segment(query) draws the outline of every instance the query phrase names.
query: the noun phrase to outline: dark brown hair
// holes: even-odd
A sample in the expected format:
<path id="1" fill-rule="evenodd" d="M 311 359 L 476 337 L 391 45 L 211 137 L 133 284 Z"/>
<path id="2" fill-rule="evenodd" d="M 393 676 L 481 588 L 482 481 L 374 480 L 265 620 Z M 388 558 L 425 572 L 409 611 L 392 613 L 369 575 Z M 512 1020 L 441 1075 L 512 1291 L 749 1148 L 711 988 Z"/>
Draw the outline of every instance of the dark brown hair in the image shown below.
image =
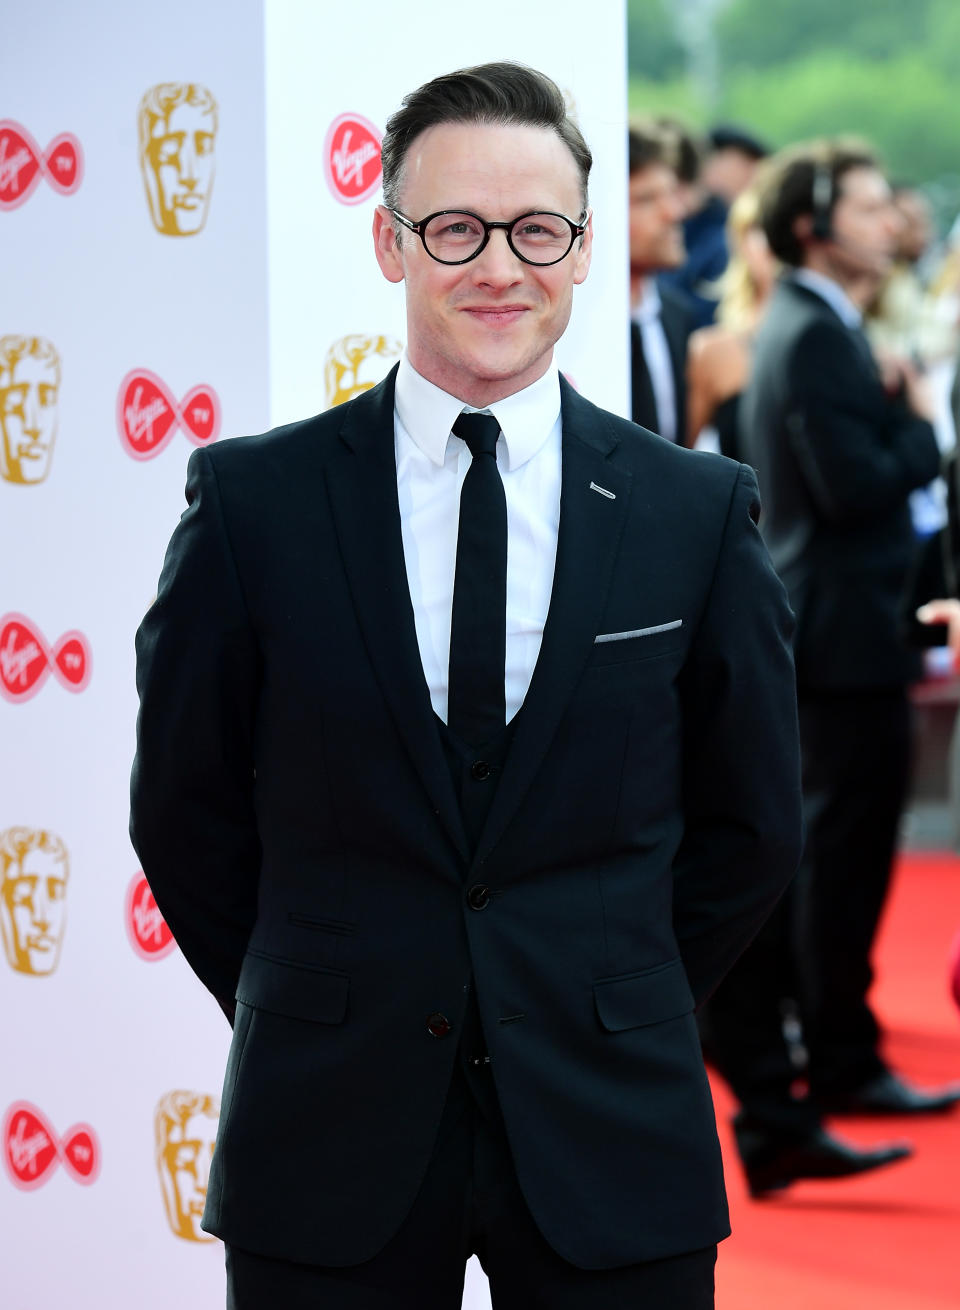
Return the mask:
<path id="1" fill-rule="evenodd" d="M 812 142 L 788 148 L 775 155 L 763 166 L 757 182 L 761 225 L 773 254 L 784 263 L 796 267 L 804 262 L 804 247 L 794 230 L 795 220 L 802 215 L 815 216 L 828 228 L 846 174 L 860 168 L 879 169 L 878 156 L 867 143 L 857 138 L 838 138 Z M 818 176 L 825 181 L 826 203 L 815 200 L 815 186 Z"/>
<path id="2" fill-rule="evenodd" d="M 459 70 L 436 78 L 404 97 L 401 108 L 389 118 L 381 146 L 384 205 L 398 209 L 406 154 L 416 138 L 428 128 L 445 123 L 466 123 L 533 126 L 553 129 L 570 150 L 580 175 L 583 210 L 587 209 L 587 190 L 592 154 L 575 122 L 571 117 L 561 90 L 547 75 L 515 62 L 496 62 Z"/>

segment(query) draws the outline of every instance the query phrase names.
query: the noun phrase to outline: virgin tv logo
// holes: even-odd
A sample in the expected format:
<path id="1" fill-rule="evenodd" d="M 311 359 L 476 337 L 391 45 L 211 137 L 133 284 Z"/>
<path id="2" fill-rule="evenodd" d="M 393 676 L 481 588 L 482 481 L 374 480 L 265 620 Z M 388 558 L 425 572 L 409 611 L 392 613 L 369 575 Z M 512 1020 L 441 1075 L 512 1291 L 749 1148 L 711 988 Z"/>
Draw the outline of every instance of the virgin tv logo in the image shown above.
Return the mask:
<path id="1" fill-rule="evenodd" d="M 91 676 L 92 660 L 89 643 L 82 632 L 70 631 L 61 636 L 54 646 L 50 647 L 32 621 L 20 614 L 8 613 L 0 618 L 0 695 L 15 703 L 25 701 L 37 693 L 51 673 L 69 691 L 77 693 L 85 689 Z"/>
<path id="2" fill-rule="evenodd" d="M 76 191 L 81 182 L 83 173 L 83 155 L 79 140 L 72 133 L 60 133 L 43 151 L 25 127 L 11 120 L 0 120 L 0 212 L 14 209 L 26 202 L 44 176 L 54 190 L 64 195 L 69 195 Z"/>
<path id="3" fill-rule="evenodd" d="M 117 424 L 121 442 L 129 455 L 139 461 L 153 459 L 168 445 L 179 427 L 183 429 L 188 440 L 198 447 L 212 443 L 219 433 L 221 418 L 220 402 L 214 389 L 205 383 L 195 386 L 178 402 L 161 378 L 148 369 L 140 368 L 129 372 L 121 382 L 117 400 Z"/>
<path id="4" fill-rule="evenodd" d="M 369 198 L 378 188 L 381 175 L 381 133 L 369 120 L 355 113 L 348 113 L 337 116 L 328 130 L 323 147 L 323 161 L 326 180 L 335 198 L 345 204 L 357 204 Z"/>
<path id="5" fill-rule="evenodd" d="M 125 901 L 125 922 L 129 940 L 135 952 L 143 959 L 150 961 L 162 960 L 174 950 L 176 944 L 170 929 L 160 912 L 152 892 L 142 871 L 138 871 L 129 884 Z"/>
<path id="6" fill-rule="evenodd" d="M 17 1102 L 10 1106 L 5 1116 L 2 1129 L 3 1162 L 9 1177 L 15 1186 L 23 1190 L 33 1190 L 48 1181 L 58 1164 L 62 1164 L 69 1175 L 78 1183 L 89 1186 L 99 1174 L 101 1150 L 94 1128 L 84 1123 L 74 1124 L 60 1138 L 41 1110 L 27 1102 Z"/>

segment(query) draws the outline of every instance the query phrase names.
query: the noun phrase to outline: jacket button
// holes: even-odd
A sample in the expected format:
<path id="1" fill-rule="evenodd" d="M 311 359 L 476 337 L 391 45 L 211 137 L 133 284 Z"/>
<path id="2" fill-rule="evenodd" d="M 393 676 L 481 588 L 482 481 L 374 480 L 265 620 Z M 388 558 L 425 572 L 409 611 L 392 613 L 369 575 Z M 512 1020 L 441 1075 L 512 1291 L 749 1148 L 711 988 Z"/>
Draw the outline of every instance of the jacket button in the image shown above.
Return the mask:
<path id="1" fill-rule="evenodd" d="M 427 1029 L 430 1034 L 435 1037 L 440 1038 L 446 1037 L 451 1031 L 451 1026 L 450 1022 L 445 1015 L 440 1012 L 434 1012 L 427 1018 Z"/>
<path id="2" fill-rule="evenodd" d="M 483 909 L 488 905 L 491 893 L 489 888 L 481 883 L 470 888 L 467 894 L 468 903 L 471 908 L 478 911 Z"/>
<path id="3" fill-rule="evenodd" d="M 479 781 L 483 781 L 489 778 L 492 770 L 490 764 L 484 760 L 478 760 L 472 764 L 470 772 L 473 779 Z"/>

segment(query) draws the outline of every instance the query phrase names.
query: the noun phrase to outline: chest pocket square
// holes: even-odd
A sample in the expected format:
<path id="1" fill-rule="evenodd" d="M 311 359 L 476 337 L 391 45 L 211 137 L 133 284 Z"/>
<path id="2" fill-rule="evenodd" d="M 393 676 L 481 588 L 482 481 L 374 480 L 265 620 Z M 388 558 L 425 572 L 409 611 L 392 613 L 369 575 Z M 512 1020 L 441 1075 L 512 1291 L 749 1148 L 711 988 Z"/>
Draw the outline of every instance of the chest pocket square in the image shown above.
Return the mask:
<path id="1" fill-rule="evenodd" d="M 649 658 L 675 649 L 681 644 L 683 623 L 681 618 L 672 621 L 647 627 L 597 635 L 594 640 L 595 650 L 592 665 L 610 664 Z"/>

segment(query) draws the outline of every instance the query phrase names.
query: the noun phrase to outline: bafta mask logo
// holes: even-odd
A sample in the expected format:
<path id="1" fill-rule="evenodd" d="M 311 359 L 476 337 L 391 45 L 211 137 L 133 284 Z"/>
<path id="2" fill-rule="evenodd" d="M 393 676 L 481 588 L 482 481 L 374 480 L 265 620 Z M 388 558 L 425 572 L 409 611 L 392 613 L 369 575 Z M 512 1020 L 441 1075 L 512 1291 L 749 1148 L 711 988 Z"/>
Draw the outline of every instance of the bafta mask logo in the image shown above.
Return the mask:
<path id="1" fill-rule="evenodd" d="M 63 133 L 54 138 L 44 152 L 23 125 L 10 120 L 0 120 L 0 212 L 12 210 L 25 203 L 44 177 L 55 191 L 66 196 L 75 192 L 81 183 L 83 171 L 83 155 L 80 143 L 71 133 Z"/>
<path id="2" fill-rule="evenodd" d="M 143 959 L 150 961 L 162 960 L 173 951 L 176 945 L 171 932 L 160 912 L 152 892 L 143 873 L 138 871 L 129 885 L 125 903 L 125 921 L 128 937 L 135 952 Z"/>
<path id="3" fill-rule="evenodd" d="M 34 976 L 47 976 L 57 970 L 66 923 L 66 898 L 69 873 L 68 853 L 61 839 L 51 832 L 14 826 L 0 833 L 0 935 L 9 966 L 17 972 Z"/>
<path id="4" fill-rule="evenodd" d="M 169 444 L 178 428 L 182 428 L 188 440 L 197 447 L 215 441 L 220 429 L 221 411 L 217 394 L 208 384 L 200 384 L 189 390 L 179 403 L 164 382 L 150 370 L 141 368 L 129 372 L 121 382 L 117 400 L 117 424 L 122 446 L 132 458 L 142 461 L 154 458 Z"/>
<path id="5" fill-rule="evenodd" d="M 49 472 L 57 429 L 57 405 L 61 375 L 60 357 L 55 347 L 44 338 L 13 335 L 0 336 L 0 478 L 14 485 L 33 485 L 44 481 Z"/>
<path id="6" fill-rule="evenodd" d="M 329 127 L 323 147 L 323 162 L 325 175 L 329 188 L 337 200 L 348 205 L 360 203 L 370 197 L 377 189 L 381 175 L 381 133 L 369 120 L 357 114 L 350 113 L 338 116 Z"/>
<path id="7" fill-rule="evenodd" d="M 145 93 L 138 110 L 139 155 L 151 217 L 158 233 L 171 236 L 189 236 L 200 232 L 205 225 L 214 176 L 215 158 L 214 153 L 218 119 L 217 103 L 209 90 L 199 84 L 170 82 L 156 85 Z"/>
<path id="8" fill-rule="evenodd" d="M 218 1098 L 193 1091 L 175 1090 L 165 1093 L 155 1109 L 156 1159 L 167 1217 L 173 1233 L 186 1241 L 209 1242 L 217 1240 L 202 1230 L 200 1224 L 205 1202 L 220 1108 Z"/>
<path id="9" fill-rule="evenodd" d="M 338 405 L 370 389 L 382 380 L 404 348 L 398 339 L 386 335 L 370 336 L 352 334 L 336 340 L 328 350 L 324 363 L 324 375 L 326 398 L 328 408 Z"/>
<path id="10" fill-rule="evenodd" d="M 69 691 L 79 694 L 88 686 L 92 670 L 92 657 L 89 644 L 84 634 L 76 630 L 65 633 L 51 649 L 31 620 L 17 613 L 8 613 L 0 618 L 0 696 L 14 703 L 26 701 L 36 694 L 51 674 Z"/>
<path id="11" fill-rule="evenodd" d="M 4 1118 L 2 1130 L 3 1162 L 7 1173 L 14 1185 L 22 1190 L 32 1190 L 47 1182 L 60 1163 L 77 1184 L 88 1185 L 95 1181 L 99 1173 L 101 1154 L 100 1145 L 94 1129 L 86 1123 L 75 1124 L 59 1137 L 41 1110 L 27 1102 L 19 1101 L 10 1106 Z"/>

